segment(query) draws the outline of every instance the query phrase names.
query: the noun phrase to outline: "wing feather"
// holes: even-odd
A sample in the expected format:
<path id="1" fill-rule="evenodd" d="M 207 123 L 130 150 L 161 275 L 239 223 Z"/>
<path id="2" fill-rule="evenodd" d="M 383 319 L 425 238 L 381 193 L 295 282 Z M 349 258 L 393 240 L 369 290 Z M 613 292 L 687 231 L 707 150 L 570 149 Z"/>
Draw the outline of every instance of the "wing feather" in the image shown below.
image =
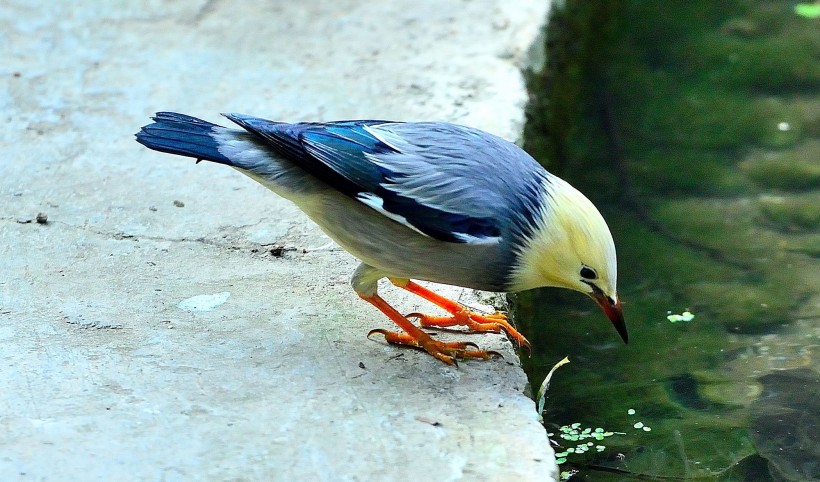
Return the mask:
<path id="1" fill-rule="evenodd" d="M 331 186 L 369 206 L 379 213 L 420 233 L 443 241 L 480 244 L 498 242 L 511 230 L 510 225 L 538 203 L 546 171 L 517 146 L 490 134 L 466 127 L 443 123 L 407 123 L 372 120 L 290 124 L 278 123 L 236 114 L 225 115 L 247 130 L 261 136 L 275 152 L 291 160 Z"/>

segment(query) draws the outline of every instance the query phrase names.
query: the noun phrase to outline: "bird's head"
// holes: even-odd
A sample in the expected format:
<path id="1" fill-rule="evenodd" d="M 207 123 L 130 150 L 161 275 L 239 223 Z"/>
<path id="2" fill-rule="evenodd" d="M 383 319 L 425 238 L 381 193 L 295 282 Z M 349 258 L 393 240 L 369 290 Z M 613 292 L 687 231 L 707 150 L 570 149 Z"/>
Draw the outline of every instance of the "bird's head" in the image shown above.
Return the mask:
<path id="1" fill-rule="evenodd" d="M 561 287 L 585 293 L 595 300 L 615 327 L 624 342 L 629 341 L 620 301 L 617 295 L 617 264 L 615 247 L 611 233 L 601 214 L 585 196 L 566 182 L 554 176 L 549 176 L 544 185 L 543 205 L 538 206 L 531 233 L 520 246 L 512 278 L 512 290 L 517 291 L 541 287 Z"/>

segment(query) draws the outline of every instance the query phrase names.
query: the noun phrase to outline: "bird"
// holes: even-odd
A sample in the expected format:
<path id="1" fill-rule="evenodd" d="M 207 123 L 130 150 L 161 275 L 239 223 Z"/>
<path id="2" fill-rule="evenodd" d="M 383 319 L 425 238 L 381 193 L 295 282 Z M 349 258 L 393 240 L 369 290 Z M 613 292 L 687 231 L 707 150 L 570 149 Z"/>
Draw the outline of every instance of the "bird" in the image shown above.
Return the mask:
<path id="1" fill-rule="evenodd" d="M 401 331 L 374 329 L 367 335 L 381 334 L 387 343 L 417 348 L 450 365 L 466 359 L 490 359 L 499 353 L 480 349 L 474 342 L 436 340 L 426 329 L 462 327 L 468 332 L 503 333 L 520 346 L 530 348 L 529 341 L 514 328 L 503 312 L 482 315 L 419 284 L 418 280 L 496 292 L 516 292 L 543 287 L 567 288 L 589 295 L 601 308 L 624 342 L 629 342 L 621 302 L 617 294 L 617 264 L 614 240 L 604 219 L 593 203 L 573 186 L 549 172 L 516 144 L 479 129 L 445 122 L 411 122 L 376 120 L 286 123 L 235 113 L 221 114 L 240 128 L 229 128 L 181 113 L 159 112 L 136 135 L 136 141 L 149 149 L 230 166 L 295 204 L 333 240 L 361 262 L 351 277 L 353 291 L 388 317 Z M 378 281 L 383 279 L 442 308 L 448 315 L 402 314 L 378 294 Z"/>

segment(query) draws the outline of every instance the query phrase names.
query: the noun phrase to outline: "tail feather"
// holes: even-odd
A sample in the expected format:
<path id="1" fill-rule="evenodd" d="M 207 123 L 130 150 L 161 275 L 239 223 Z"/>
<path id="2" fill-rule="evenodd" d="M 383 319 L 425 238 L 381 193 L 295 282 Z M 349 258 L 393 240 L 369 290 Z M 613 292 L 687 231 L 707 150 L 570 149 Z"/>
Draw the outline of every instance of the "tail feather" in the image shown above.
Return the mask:
<path id="1" fill-rule="evenodd" d="M 212 134 L 226 128 L 200 119 L 182 114 L 167 112 L 159 112 L 153 117 L 154 123 L 144 126 L 136 135 L 136 141 L 152 150 L 194 158 L 198 160 L 206 160 L 226 165 L 233 166 L 233 162 L 219 151 L 219 143 Z"/>

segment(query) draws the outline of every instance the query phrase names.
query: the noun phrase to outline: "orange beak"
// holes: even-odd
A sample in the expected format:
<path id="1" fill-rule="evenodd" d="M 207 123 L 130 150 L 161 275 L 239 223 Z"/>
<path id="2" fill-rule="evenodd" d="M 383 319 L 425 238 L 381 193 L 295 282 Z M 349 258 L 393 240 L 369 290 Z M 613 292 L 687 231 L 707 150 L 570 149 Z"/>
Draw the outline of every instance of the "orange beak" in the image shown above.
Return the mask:
<path id="1" fill-rule="evenodd" d="M 605 295 L 600 290 L 596 290 L 589 295 L 592 297 L 601 308 L 609 319 L 624 342 L 624 343 L 628 343 L 628 334 L 621 305 L 620 299 L 613 303 L 611 299 Z"/>

